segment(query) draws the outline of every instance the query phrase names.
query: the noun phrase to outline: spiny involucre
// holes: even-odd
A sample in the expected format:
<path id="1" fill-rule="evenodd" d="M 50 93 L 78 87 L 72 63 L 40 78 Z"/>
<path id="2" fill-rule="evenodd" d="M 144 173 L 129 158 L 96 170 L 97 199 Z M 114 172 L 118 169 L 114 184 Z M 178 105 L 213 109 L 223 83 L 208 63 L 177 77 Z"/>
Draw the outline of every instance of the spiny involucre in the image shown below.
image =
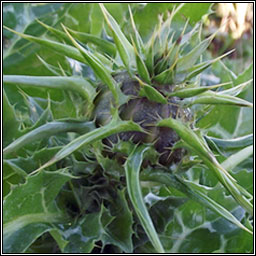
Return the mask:
<path id="1" fill-rule="evenodd" d="M 84 121 L 76 120 L 68 121 L 56 120 L 50 125 L 43 125 L 32 130 L 15 140 L 4 149 L 5 157 L 18 151 L 19 149 L 37 138 L 47 138 L 60 132 L 77 132 L 81 134 L 62 147 L 53 158 L 34 171 L 30 175 L 42 171 L 77 151 L 95 143 L 102 142 L 95 152 L 98 161 L 102 156 L 117 160 L 126 169 L 128 194 L 143 227 L 153 245 L 158 252 L 165 252 L 155 231 L 153 223 L 144 220 L 150 220 L 142 201 L 138 200 L 141 196 L 139 187 L 131 187 L 129 176 L 131 171 L 136 171 L 137 162 L 133 159 L 138 156 L 139 166 L 151 170 L 161 168 L 171 173 L 174 167 L 183 170 L 183 160 L 190 152 L 198 157 L 198 161 L 206 166 L 217 178 L 235 199 L 248 213 L 252 215 L 252 207 L 248 194 L 220 164 L 215 157 L 204 138 L 202 129 L 199 133 L 196 128 L 196 122 L 199 117 L 193 105 L 201 104 L 206 109 L 213 105 L 219 104 L 246 107 L 252 107 L 253 104 L 235 96 L 250 84 L 251 80 L 245 83 L 229 89 L 223 89 L 228 83 L 207 86 L 199 79 L 202 72 L 216 62 L 230 53 L 203 62 L 201 57 L 213 40 L 214 34 L 201 41 L 200 25 L 189 31 L 187 22 L 180 34 L 171 25 L 175 11 L 168 15 L 165 21 L 161 20 L 146 43 L 141 37 L 137 29 L 130 9 L 130 15 L 133 32 L 129 35 L 125 35 L 115 20 L 101 3 L 100 5 L 107 27 L 113 42 L 85 33 L 72 30 L 62 24 L 63 30 L 58 30 L 38 21 L 43 26 L 52 34 L 60 38 L 60 42 L 39 38 L 9 30 L 30 41 L 51 49 L 60 54 L 80 62 L 90 67 L 97 79 L 93 81 L 87 77 L 67 76 L 65 74 L 53 77 L 5 75 L 3 79 L 5 86 L 13 85 L 52 88 L 78 93 L 83 100 L 82 113 Z M 224 216 L 247 231 L 252 232 L 231 218 Z M 133 188 L 137 193 L 137 200 Z"/>

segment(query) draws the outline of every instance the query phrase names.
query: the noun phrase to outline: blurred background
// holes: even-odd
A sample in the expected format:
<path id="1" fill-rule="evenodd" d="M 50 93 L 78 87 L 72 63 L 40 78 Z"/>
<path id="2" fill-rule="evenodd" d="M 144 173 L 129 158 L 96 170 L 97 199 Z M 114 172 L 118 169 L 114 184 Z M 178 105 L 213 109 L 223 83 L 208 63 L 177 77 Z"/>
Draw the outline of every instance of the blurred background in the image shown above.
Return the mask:
<path id="1" fill-rule="evenodd" d="M 206 28 L 205 32 L 210 34 L 214 32 L 220 28 L 220 32 L 219 32 L 211 45 L 210 49 L 212 54 L 216 56 L 232 49 L 236 50 L 230 55 L 226 64 L 230 67 L 232 64 L 232 68 L 234 72 L 239 73 L 248 65 L 253 61 L 253 3 L 217 3 L 212 6 L 213 13 L 205 20 Z"/>

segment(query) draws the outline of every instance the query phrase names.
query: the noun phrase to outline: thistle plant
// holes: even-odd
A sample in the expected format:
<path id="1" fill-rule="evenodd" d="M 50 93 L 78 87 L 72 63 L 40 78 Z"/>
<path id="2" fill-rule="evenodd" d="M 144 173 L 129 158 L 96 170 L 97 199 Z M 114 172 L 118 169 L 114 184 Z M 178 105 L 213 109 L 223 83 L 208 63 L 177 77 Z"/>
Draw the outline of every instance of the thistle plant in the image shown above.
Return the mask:
<path id="1" fill-rule="evenodd" d="M 42 56 L 37 56 L 52 76 L 3 75 L 4 88 L 18 88 L 30 108 L 30 112 L 40 116 L 35 123 L 22 129 L 21 125 L 26 126 L 26 115 L 18 121 L 17 112 L 3 92 L 4 110 L 8 111 L 10 123 L 16 134 L 3 148 L 5 173 L 11 169 L 20 180 L 20 185 L 11 185 L 7 190 L 4 205 L 4 248 L 6 252 L 25 252 L 33 242 L 48 231 L 62 253 L 106 252 L 108 247 L 113 252 L 177 252 L 179 238 L 175 237 L 175 226 L 170 219 L 176 209 L 190 201 L 208 211 L 209 216 L 216 216 L 251 236 L 252 230 L 250 219 L 253 214 L 252 196 L 234 176 L 231 170 L 252 154 L 252 135 L 226 140 L 206 135 L 207 131 L 198 126 L 198 122 L 210 113 L 214 106 L 231 106 L 235 108 L 252 108 L 252 103 L 237 96 L 252 84 L 252 79 L 236 84 L 232 81 L 208 85 L 202 75 L 210 67 L 228 56 L 230 52 L 213 59 L 205 60 L 203 56 L 217 32 L 202 40 L 202 24 L 190 29 L 188 20 L 180 32 L 171 24 L 179 9 L 175 9 L 165 17 L 161 16 L 151 36 L 146 40 L 142 38 L 136 26 L 132 12 L 129 7 L 131 33 L 125 33 L 103 4 L 99 4 L 105 23 L 105 37 L 100 37 L 71 29 L 63 24 L 57 29 L 38 20 L 39 24 L 47 30 L 51 38 L 40 38 L 5 28 L 22 38 L 72 60 L 87 69 L 90 76 L 71 74 L 60 65 L 56 67 L 46 62 Z M 214 178 L 223 199 L 211 197 L 211 186 L 194 180 L 190 176 L 196 169 L 205 170 Z M 37 89 L 48 93 L 48 98 L 33 97 L 24 92 L 26 88 Z M 241 151 L 227 157 L 220 149 L 230 148 L 234 145 Z M 227 202 L 231 200 L 233 209 L 240 209 L 244 218 L 235 216 Z M 29 233 L 20 245 L 18 237 L 25 232 Z M 35 208 L 26 208 L 26 204 L 35 204 Z M 4 134 L 8 132 L 9 126 L 4 126 Z M 60 93 L 62 102 L 56 101 Z M 68 111 L 60 115 L 62 108 Z M 175 215 L 177 220 L 183 216 Z"/>

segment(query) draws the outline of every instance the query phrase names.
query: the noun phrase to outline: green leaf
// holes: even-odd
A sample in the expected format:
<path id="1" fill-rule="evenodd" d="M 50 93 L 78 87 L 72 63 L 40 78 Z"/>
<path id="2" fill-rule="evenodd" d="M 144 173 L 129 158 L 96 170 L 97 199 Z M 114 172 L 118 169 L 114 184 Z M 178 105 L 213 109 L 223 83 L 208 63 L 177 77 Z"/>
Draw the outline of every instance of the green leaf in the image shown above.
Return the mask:
<path id="1" fill-rule="evenodd" d="M 106 83 L 113 95 L 117 104 L 122 104 L 126 102 L 127 98 L 121 91 L 118 85 L 111 75 L 110 73 L 94 55 L 90 52 L 78 44 L 73 38 L 65 27 L 63 25 L 63 27 L 65 31 L 66 32 L 76 48 L 77 48 L 88 63 L 95 73 L 102 81 L 102 82 Z"/>
<path id="2" fill-rule="evenodd" d="M 143 42 L 137 29 L 135 24 L 132 12 L 130 6 L 128 6 L 129 8 L 129 12 L 132 26 L 134 34 L 135 34 L 135 39 L 134 37 L 135 42 L 133 44 L 136 49 L 137 49 L 139 54 L 144 54 L 145 52 L 145 48 Z"/>
<path id="3" fill-rule="evenodd" d="M 203 16 L 210 13 L 211 11 L 210 9 L 212 5 L 212 3 L 208 3 L 204 2 L 205 3 L 186 3 L 182 6 L 177 14 L 177 16 L 180 16 L 179 18 L 181 19 L 182 18 L 181 16 L 183 15 L 187 18 L 188 18 L 191 24 L 193 25 L 197 22 L 201 20 Z"/>
<path id="4" fill-rule="evenodd" d="M 155 249 L 159 253 L 164 253 L 164 250 L 157 234 L 155 228 L 144 203 L 142 194 L 139 181 L 139 174 L 143 158 L 144 153 L 150 148 L 145 146 L 144 146 L 136 147 L 130 155 L 125 163 L 125 167 L 126 177 L 128 192 L 130 199 L 133 205 L 135 211 L 147 235 Z"/>
<path id="5" fill-rule="evenodd" d="M 145 51 L 146 51 L 145 56 L 146 54 L 145 59 L 145 64 L 151 76 L 153 76 L 154 72 L 154 44 L 156 36 L 156 30 L 155 30 L 152 36 L 151 35 L 151 39 L 148 42 L 148 44 Z"/>
<path id="6" fill-rule="evenodd" d="M 68 243 L 69 242 L 64 239 L 63 238 L 61 235 L 61 234 L 58 229 L 52 229 L 50 232 L 51 235 L 57 243 L 61 251 L 62 252 L 63 252 L 65 247 Z"/>
<path id="7" fill-rule="evenodd" d="M 235 50 L 232 50 L 220 56 L 215 58 L 215 59 L 205 61 L 195 65 L 192 67 L 188 69 L 186 73 L 187 73 L 186 80 L 189 80 L 197 75 L 201 73 L 209 67 L 218 61 L 219 61 L 223 58 L 232 53 Z"/>
<path id="8" fill-rule="evenodd" d="M 253 144 L 253 134 L 250 134 L 242 137 L 240 137 L 233 139 L 220 139 L 209 136 L 205 136 L 205 137 L 207 141 L 209 140 L 216 144 L 219 147 L 223 149 L 232 149 L 243 148 L 245 147 Z"/>
<path id="9" fill-rule="evenodd" d="M 38 38 L 36 37 L 20 33 L 9 28 L 5 27 L 4 28 L 14 33 L 27 40 L 38 44 L 48 48 L 60 54 L 71 58 L 79 61 L 83 63 L 86 63 L 83 57 L 78 50 L 74 47 L 56 42 L 51 40 Z"/>
<path id="10" fill-rule="evenodd" d="M 250 80 L 241 84 L 237 85 L 236 86 L 226 90 L 220 91 L 219 94 L 229 95 L 231 96 L 235 96 L 239 95 L 242 91 L 245 91 L 251 84 L 252 86 L 252 83 L 253 79 Z"/>
<path id="11" fill-rule="evenodd" d="M 224 253 L 241 253 L 241 254 L 246 252 L 247 253 L 253 253 L 253 250 L 251 246 L 253 243 L 254 238 L 247 233 L 241 232 L 240 232 L 234 236 L 230 236 L 225 240 L 226 244 L 225 250 Z"/>
<path id="12" fill-rule="evenodd" d="M 37 128 L 31 131 L 20 137 L 16 140 L 3 149 L 3 155 L 7 155 L 36 140 L 39 140 L 44 138 L 48 138 L 53 135 L 56 135 L 60 133 L 72 132 L 85 133 L 89 131 L 93 130 L 94 126 L 92 122 L 76 122 L 72 121 L 74 122 L 51 122 Z"/>
<path id="13" fill-rule="evenodd" d="M 177 72 L 181 72 L 186 71 L 194 65 L 203 52 L 205 52 L 205 51 L 210 44 L 214 37 L 215 37 L 216 33 L 215 33 L 211 35 L 211 36 L 204 40 L 191 51 L 186 55 L 178 59 L 180 60 L 177 61 L 176 68 Z"/>
<path id="14" fill-rule="evenodd" d="M 68 225 L 57 225 L 58 230 L 64 240 L 68 242 L 63 249 L 63 253 L 90 253 L 94 247 L 95 243 L 100 237 L 102 229 L 101 219 L 103 208 L 100 212 L 87 214 L 73 223 L 71 223 Z"/>
<path id="15" fill-rule="evenodd" d="M 207 191 L 205 187 L 200 185 L 193 182 L 186 181 L 182 181 L 180 178 L 180 181 L 186 183 L 191 189 L 194 193 L 200 197 L 200 201 L 204 202 L 203 204 L 217 213 L 232 223 L 236 225 L 240 228 L 246 231 L 251 234 L 253 234 L 252 231 L 247 228 L 240 222 L 228 211 L 222 206 L 220 205 L 208 196 L 207 195 Z"/>
<path id="16" fill-rule="evenodd" d="M 127 131 L 138 131 L 143 132 L 142 128 L 137 124 L 131 121 L 121 121 L 118 117 L 117 112 L 109 124 L 96 129 L 90 132 L 75 139 L 71 142 L 65 146 L 48 162 L 35 171 L 36 172 L 50 166 L 51 165 L 71 154 L 75 151 L 87 145 L 116 133 Z"/>
<path id="17" fill-rule="evenodd" d="M 218 104 L 223 105 L 231 105 L 243 107 L 248 107 L 252 108 L 253 106 L 253 104 L 245 100 L 241 99 L 237 97 L 226 95 L 211 91 L 207 91 L 209 92 L 205 92 L 192 99 L 188 99 L 183 101 L 183 104 L 190 106 L 196 104 L 209 104 L 214 105 Z"/>
<path id="18" fill-rule="evenodd" d="M 97 46 L 99 47 L 99 49 L 105 53 L 109 54 L 111 56 L 115 56 L 116 52 L 116 48 L 114 44 L 109 41 L 102 39 L 99 37 L 89 34 L 81 32 L 79 32 L 69 29 L 69 33 L 76 39 L 83 43 L 92 43 Z"/>
<path id="19" fill-rule="evenodd" d="M 38 58 L 43 65 L 50 71 L 52 75 L 59 76 L 61 76 L 61 73 L 59 69 L 52 65 L 48 63 L 42 58 L 38 55 L 37 56 Z"/>
<path id="20" fill-rule="evenodd" d="M 72 3 L 68 13 L 61 18 L 59 23 L 59 25 L 61 21 L 62 23 L 67 25 L 72 28 L 72 29 L 89 33 L 93 22 L 94 21 L 90 19 L 91 17 L 91 13 L 93 8 L 93 4 L 88 3 L 84 3 L 76 4 Z"/>
<path id="21" fill-rule="evenodd" d="M 113 220 L 105 227 L 101 238 L 104 244 L 113 244 L 117 246 L 122 249 L 125 253 L 132 253 L 133 249 L 132 238 L 133 231 L 132 227 L 133 221 L 132 213 L 129 208 L 127 201 L 125 197 L 125 190 L 121 191 L 118 191 L 118 193 L 114 204 L 112 205 L 111 214 L 113 216 Z"/>
<path id="22" fill-rule="evenodd" d="M 146 66 L 143 60 L 138 51 L 134 42 L 133 40 L 133 44 L 136 57 L 136 61 L 138 73 L 141 79 L 147 83 L 149 83 L 150 85 L 151 81 L 150 76 Z"/>
<path id="23" fill-rule="evenodd" d="M 30 173 L 41 166 L 42 164 L 43 163 L 49 161 L 61 148 L 61 146 L 54 146 L 49 148 L 43 147 L 33 152 L 29 155 L 27 155 L 24 157 L 19 156 L 15 158 L 4 159 L 4 174 L 5 172 L 5 165 L 7 165 L 16 173 L 23 176 L 22 173 Z"/>
<path id="24" fill-rule="evenodd" d="M 4 159 L 2 168 L 3 176 L 3 184 L 2 182 L 3 188 L 3 199 L 8 195 L 13 186 L 22 182 L 24 182 L 25 178 L 27 175 L 27 173 L 23 170 L 20 168 L 16 166 L 13 166 L 12 163 L 7 163 Z"/>
<path id="25" fill-rule="evenodd" d="M 205 228 L 200 228 L 202 229 L 197 229 L 186 236 L 186 238 L 181 244 L 179 248 L 179 252 L 182 253 L 202 253 L 206 252 L 208 253 L 213 252 L 215 248 L 219 248 L 220 246 L 220 241 L 217 232 L 211 232 L 209 229 Z M 198 240 L 202 241 L 202 243 L 200 247 L 200 249 L 199 250 L 197 244 L 196 246 Z"/>
<path id="26" fill-rule="evenodd" d="M 205 86 L 195 87 L 187 88 L 190 86 L 186 86 L 188 87 L 183 89 L 178 89 L 173 92 L 169 93 L 167 93 L 167 95 L 173 97 L 171 96 L 176 96 L 182 98 L 187 98 L 192 97 L 207 91 L 213 89 L 218 88 L 225 85 L 229 84 L 231 83 L 222 83 L 224 84 L 219 84 L 211 86 Z"/>
<path id="27" fill-rule="evenodd" d="M 42 233 L 49 231 L 52 227 L 52 223 L 63 220 L 63 215 L 56 207 L 54 200 L 64 183 L 73 177 L 64 170 L 60 170 L 55 172 L 41 172 L 33 176 L 28 177 L 25 183 L 13 188 L 11 192 L 5 199 L 3 205 L 4 210 L 3 213 L 3 242 L 4 246 L 3 249 L 5 253 L 21 253 L 25 251 Z"/>
<path id="28" fill-rule="evenodd" d="M 75 31 L 71 29 L 69 29 L 69 33 L 75 38 L 81 42 L 84 43 L 92 43 L 97 46 L 103 51 L 108 53 L 110 55 L 115 55 L 116 50 L 114 44 L 106 40 L 102 39 L 101 38 L 91 34 L 80 32 Z M 71 43 L 72 45 L 72 42 L 68 36 L 67 34 L 44 23 L 39 20 L 37 20 L 38 22 L 48 30 L 65 41 L 66 42 L 70 44 Z"/>
<path id="29" fill-rule="evenodd" d="M 141 178 L 143 180 L 158 182 L 173 187 L 177 189 L 186 195 L 191 199 L 210 209 L 215 212 L 220 216 L 224 218 L 250 233 L 252 232 L 243 225 L 227 210 L 222 206 L 212 199 L 207 195 L 207 191 L 205 187 L 200 185 L 193 182 L 186 181 L 177 175 L 169 174 L 165 173 L 162 171 L 155 170 L 150 172 L 143 172 Z"/>
<path id="30" fill-rule="evenodd" d="M 164 119 L 159 122 L 157 126 L 163 126 L 171 128 L 175 130 L 181 139 L 185 142 L 187 146 L 199 156 L 204 162 L 207 167 L 215 174 L 218 179 L 224 186 L 232 195 L 235 200 L 249 213 L 252 215 L 253 211 L 253 208 L 250 202 L 244 196 L 244 191 L 237 184 L 235 180 L 219 163 L 204 141 L 193 131 L 181 122 L 181 121 L 170 118 Z"/>
<path id="31" fill-rule="evenodd" d="M 245 147 L 241 150 L 234 154 L 228 157 L 225 161 L 221 163 L 222 167 L 228 170 L 231 170 L 243 161 L 250 157 L 253 153 L 253 145 L 252 145 Z"/>
<path id="32" fill-rule="evenodd" d="M 89 18 L 91 22 L 90 27 L 90 34 L 93 35 L 97 36 L 101 36 L 102 32 L 102 31 L 104 28 L 104 18 L 102 17 L 100 7 L 96 4 L 90 4 L 92 5 L 92 9 L 90 13 L 90 17 Z M 82 31 L 84 30 L 79 30 Z"/>
<path id="33" fill-rule="evenodd" d="M 76 4 L 72 3 L 69 11 L 67 15 L 62 18 L 61 22 L 74 30 L 92 34 L 97 36 L 101 36 L 104 32 L 104 18 L 102 14 L 101 10 L 98 4 L 92 3 L 82 3 Z M 124 25 L 124 20 L 123 18 L 128 9 L 128 4 L 124 3 L 122 5 L 114 3 L 105 3 L 104 5 L 111 15 L 113 16 L 120 26 Z M 138 4 L 132 4 L 133 7 Z"/>
<path id="34" fill-rule="evenodd" d="M 165 104 L 167 104 L 167 99 L 158 91 L 152 86 L 147 84 L 142 81 L 137 77 L 135 77 L 139 82 L 141 86 L 141 88 L 140 93 L 139 91 L 140 96 L 146 96 L 149 100 L 160 103 Z"/>
<path id="35" fill-rule="evenodd" d="M 246 83 L 246 81 L 249 81 L 253 76 L 253 63 L 251 63 L 242 73 L 237 76 L 238 77 L 233 78 L 234 84 L 236 86 L 238 86 L 240 84 Z"/>
<path id="36" fill-rule="evenodd" d="M 226 159 L 226 160 L 221 163 L 221 166 L 227 170 L 231 170 L 233 169 L 241 163 L 246 160 L 249 159 L 250 156 L 253 155 L 253 145 L 246 147 L 234 154 L 233 154 Z M 250 199 L 254 198 L 253 197 L 244 187 L 238 185 L 240 191 Z"/>
<path id="37" fill-rule="evenodd" d="M 3 163 L 3 173 L 4 175 L 3 179 L 5 180 L 10 179 L 8 178 L 14 174 L 12 173 L 7 173 L 11 170 L 10 169 L 15 173 L 24 178 L 26 178 L 27 174 L 23 169 L 18 166 L 10 160 L 4 160 Z"/>
<path id="38" fill-rule="evenodd" d="M 145 84 L 143 87 L 143 93 L 145 93 L 145 95 L 148 99 L 159 103 L 166 104 L 167 104 L 167 99 L 159 92 L 154 88 L 152 86 Z"/>
<path id="39" fill-rule="evenodd" d="M 71 42 L 68 36 L 63 32 L 53 27 L 48 25 L 37 19 L 37 21 L 40 25 L 44 27 L 49 31 L 54 34 L 59 38 L 60 38 L 65 41 L 65 42 L 70 44 Z"/>
<path id="40" fill-rule="evenodd" d="M 112 32 L 112 35 L 116 45 L 117 49 L 122 60 L 124 64 L 127 68 L 129 71 L 131 65 L 134 61 L 134 54 L 132 46 L 123 33 L 115 20 L 106 9 L 103 4 L 99 4 L 105 19 L 109 27 Z"/>
<path id="41" fill-rule="evenodd" d="M 13 106 L 10 103 L 8 99 L 4 89 L 3 90 L 3 145 L 4 147 L 13 141 L 13 139 L 17 138 L 20 134 L 19 129 L 19 122 L 16 116 L 15 110 Z"/>
<path id="42" fill-rule="evenodd" d="M 208 135 L 213 136 L 224 139 L 230 139 L 242 136 L 244 136 L 253 132 L 253 108 L 241 108 L 225 105 L 216 105 L 211 111 L 198 122 L 198 127 L 202 128 L 207 129 Z M 214 67 L 213 71 L 217 72 L 218 68 L 221 72 L 216 74 L 224 81 L 233 81 L 234 85 L 240 85 L 249 81 L 252 77 L 252 67 L 251 65 L 242 73 L 237 76 L 223 65 L 222 62 L 217 62 Z M 246 100 L 252 103 L 253 101 L 253 86 L 249 86 L 246 90 L 239 95 L 239 98 Z M 216 68 L 217 63 L 219 67 Z"/>
<path id="43" fill-rule="evenodd" d="M 165 84 L 172 83 L 173 81 L 173 68 L 174 66 L 171 67 L 165 70 L 159 74 L 154 77 L 153 80 L 161 84 Z"/>
<path id="44" fill-rule="evenodd" d="M 61 12 L 66 10 L 67 5 L 61 3 L 49 4 L 45 4 L 43 9 L 41 5 L 32 5 L 29 3 L 5 3 L 3 7 L 3 24 L 13 29 L 20 31 L 30 31 L 32 28 L 36 33 L 40 33 L 42 31 L 37 30 L 34 25 L 34 17 L 41 17 L 48 22 L 52 22 L 56 16 L 61 14 Z M 12 42 L 8 42 L 12 45 L 9 45 L 7 51 L 12 48 L 15 43 L 15 36 L 11 33 L 7 31 L 4 31 L 4 36 L 8 38 Z"/>
<path id="45" fill-rule="evenodd" d="M 4 75 L 3 80 L 3 82 L 7 85 L 16 85 L 35 87 L 50 88 L 54 88 L 62 90 L 68 90 L 77 92 L 82 97 L 88 101 L 90 111 L 93 106 L 93 101 L 96 95 L 96 91 L 95 89 L 89 82 L 84 79 L 77 77 L 58 77 L 34 76 Z"/>
<path id="46" fill-rule="evenodd" d="M 41 65 L 36 56 L 38 55 L 42 56 L 49 63 L 54 65 L 59 62 L 63 63 L 62 65 L 65 69 L 69 67 L 67 62 L 64 56 L 54 54 L 46 48 L 16 36 L 14 33 L 4 30 L 3 33 L 8 34 L 8 38 L 12 37 L 10 46 L 4 52 L 4 64 L 3 66 L 5 74 L 13 74 L 17 75 L 19 74 L 26 75 L 24 74 L 33 75 L 51 75 L 48 70 Z M 19 32 L 39 38 L 47 32 L 44 27 L 41 26 L 36 22 L 35 17 L 42 20 L 49 25 L 55 26 L 59 19 L 61 19 L 67 14 L 71 4 L 70 3 L 62 4 L 43 4 L 45 5 L 26 3 L 25 4 L 19 3 L 14 3 L 7 6 L 7 11 L 11 9 L 18 12 L 12 20 L 18 18 L 19 23 L 16 27 L 7 23 L 3 24 Z M 23 5 L 21 12 L 20 12 L 15 8 L 19 5 Z M 27 66 L 31 67 L 28 70 Z"/>
<path id="47" fill-rule="evenodd" d="M 56 214 L 33 214 L 33 216 L 28 215 L 26 216 L 29 220 L 24 219 L 20 219 L 11 225 L 15 225 L 13 229 L 8 226 L 5 230 L 3 234 L 4 238 L 3 239 L 3 253 L 10 253 L 14 254 L 25 253 L 26 249 L 38 238 L 43 234 L 49 231 L 53 228 L 50 222 L 55 222 L 60 220 Z"/>
<path id="48" fill-rule="evenodd" d="M 213 155 L 210 151 L 206 144 L 201 140 L 195 132 L 180 121 L 172 118 L 167 118 L 169 119 L 164 119 L 159 121 L 157 125 L 157 126 L 161 126 L 168 127 L 174 129 L 182 140 L 190 146 L 202 156 L 211 161 L 215 162 L 215 159 Z"/>
<path id="49" fill-rule="evenodd" d="M 84 216 L 68 224 L 62 225 L 56 225 L 56 229 L 61 236 L 61 240 L 64 241 L 64 246 L 61 252 L 68 253 L 90 253 L 95 246 L 96 241 L 102 241 L 102 247 L 109 244 L 113 244 L 120 248 L 125 252 L 131 252 L 133 248 L 131 239 L 132 235 L 132 215 L 128 207 L 125 197 L 125 190 L 121 191 L 117 191 L 115 204 L 110 205 L 110 210 L 105 208 L 102 204 L 100 212 L 88 213 Z"/>
<path id="50" fill-rule="evenodd" d="M 153 204 L 150 208 L 149 213 L 151 217 L 155 227 L 158 233 L 163 233 L 166 227 L 172 219 L 173 219 L 175 210 L 187 201 L 187 198 L 182 198 L 172 196 L 162 197 L 156 196 L 151 192 L 146 196 L 145 201 L 147 200 L 147 203 L 151 203 L 150 201 L 152 196 L 152 204 Z M 156 202 L 153 201 L 156 200 Z"/>

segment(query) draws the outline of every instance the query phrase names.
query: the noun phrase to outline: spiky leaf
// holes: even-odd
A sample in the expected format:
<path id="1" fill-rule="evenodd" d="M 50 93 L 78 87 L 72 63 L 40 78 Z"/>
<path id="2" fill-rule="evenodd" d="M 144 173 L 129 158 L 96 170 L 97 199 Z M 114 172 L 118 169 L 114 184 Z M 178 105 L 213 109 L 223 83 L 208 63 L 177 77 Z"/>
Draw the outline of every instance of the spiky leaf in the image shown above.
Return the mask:
<path id="1" fill-rule="evenodd" d="M 136 213 L 143 227 L 155 249 L 159 253 L 164 253 L 164 250 L 159 239 L 155 229 L 152 221 L 149 215 L 144 202 L 143 199 L 139 181 L 139 175 L 140 169 L 142 162 L 144 153 L 146 152 L 148 148 L 144 146 L 135 147 L 133 151 L 129 156 L 125 164 L 126 175 L 128 192 L 132 203 Z"/>
<path id="2" fill-rule="evenodd" d="M 3 232 L 4 246 L 4 252 L 9 253 L 24 252 L 32 242 L 42 234 L 52 229 L 52 223 L 62 221 L 64 216 L 56 207 L 54 200 L 62 186 L 62 185 L 73 177 L 63 170 L 60 170 L 56 172 L 41 172 L 34 176 L 28 177 L 26 183 L 15 187 L 5 199 L 3 204 L 4 210 L 3 220 L 4 228 Z"/>

